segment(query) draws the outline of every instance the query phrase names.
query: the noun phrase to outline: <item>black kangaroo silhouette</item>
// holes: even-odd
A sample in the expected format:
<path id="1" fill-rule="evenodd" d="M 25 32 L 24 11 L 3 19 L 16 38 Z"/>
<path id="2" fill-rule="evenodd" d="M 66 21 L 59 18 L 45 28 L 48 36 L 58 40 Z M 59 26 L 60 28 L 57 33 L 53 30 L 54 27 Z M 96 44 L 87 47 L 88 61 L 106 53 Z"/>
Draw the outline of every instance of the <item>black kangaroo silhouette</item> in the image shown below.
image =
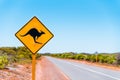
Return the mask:
<path id="1" fill-rule="evenodd" d="M 22 36 L 23 37 L 29 35 L 33 38 L 35 43 L 36 43 L 43 44 L 36 41 L 40 36 L 41 36 L 46 33 L 40 30 L 40 32 L 35 28 L 33 28 L 29 30 L 26 34 L 20 36 Z"/>

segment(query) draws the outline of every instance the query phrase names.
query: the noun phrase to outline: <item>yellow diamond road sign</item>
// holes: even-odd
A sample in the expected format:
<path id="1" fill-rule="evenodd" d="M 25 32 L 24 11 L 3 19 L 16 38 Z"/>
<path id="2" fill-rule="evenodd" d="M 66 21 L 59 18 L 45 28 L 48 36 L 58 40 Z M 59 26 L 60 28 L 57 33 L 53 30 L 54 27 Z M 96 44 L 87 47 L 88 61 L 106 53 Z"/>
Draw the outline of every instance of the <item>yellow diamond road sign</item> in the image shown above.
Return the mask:
<path id="1" fill-rule="evenodd" d="M 15 34 L 18 39 L 33 53 L 34 54 L 40 49 L 52 38 L 53 38 L 54 35 L 47 29 L 37 17 L 34 17 L 26 24 Z"/>

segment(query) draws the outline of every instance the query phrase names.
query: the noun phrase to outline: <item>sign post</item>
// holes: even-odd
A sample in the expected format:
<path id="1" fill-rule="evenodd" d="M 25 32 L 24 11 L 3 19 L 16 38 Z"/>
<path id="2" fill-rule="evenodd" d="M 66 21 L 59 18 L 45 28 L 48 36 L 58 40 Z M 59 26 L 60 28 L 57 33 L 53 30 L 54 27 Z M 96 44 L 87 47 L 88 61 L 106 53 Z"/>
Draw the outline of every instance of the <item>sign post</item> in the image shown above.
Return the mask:
<path id="1" fill-rule="evenodd" d="M 15 35 L 31 52 L 32 54 L 32 80 L 35 80 L 35 74 L 36 66 L 35 68 L 36 62 L 36 54 L 49 40 L 53 38 L 54 35 L 50 32 L 40 20 L 35 16 L 31 19 L 31 20 L 24 25 Z"/>
<path id="2" fill-rule="evenodd" d="M 36 63 L 36 55 L 34 54 L 32 54 L 32 80 L 35 80 L 35 76 L 36 66 L 35 67 Z"/>

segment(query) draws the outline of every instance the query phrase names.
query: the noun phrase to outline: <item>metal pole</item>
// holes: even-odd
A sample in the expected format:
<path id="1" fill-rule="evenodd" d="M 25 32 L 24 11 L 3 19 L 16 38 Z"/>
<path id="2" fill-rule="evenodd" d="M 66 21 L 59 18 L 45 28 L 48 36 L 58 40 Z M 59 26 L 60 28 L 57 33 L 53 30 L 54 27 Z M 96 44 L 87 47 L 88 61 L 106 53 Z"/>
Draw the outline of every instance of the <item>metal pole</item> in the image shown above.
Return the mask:
<path id="1" fill-rule="evenodd" d="M 36 55 L 34 54 L 32 54 L 32 80 L 35 80 L 35 76 L 36 64 Z"/>
<path id="2" fill-rule="evenodd" d="M 98 52 L 97 51 L 95 52 L 96 56 L 96 63 L 98 60 Z"/>
<path id="3" fill-rule="evenodd" d="M 98 59 L 98 55 L 96 53 L 96 63 Z"/>

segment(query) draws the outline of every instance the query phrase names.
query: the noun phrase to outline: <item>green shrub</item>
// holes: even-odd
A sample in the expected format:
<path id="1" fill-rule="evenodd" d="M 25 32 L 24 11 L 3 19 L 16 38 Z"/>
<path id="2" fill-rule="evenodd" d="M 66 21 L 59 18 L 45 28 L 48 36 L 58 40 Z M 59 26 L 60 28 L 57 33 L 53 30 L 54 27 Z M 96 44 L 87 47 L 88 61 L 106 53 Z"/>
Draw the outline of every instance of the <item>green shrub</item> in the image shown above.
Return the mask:
<path id="1" fill-rule="evenodd" d="M 92 62 L 96 62 L 96 55 L 95 54 L 91 54 L 90 57 L 90 61 Z"/>
<path id="2" fill-rule="evenodd" d="M 8 66 L 8 61 L 7 56 L 0 56 L 0 69 L 2 69 L 6 67 L 7 64 Z"/>

